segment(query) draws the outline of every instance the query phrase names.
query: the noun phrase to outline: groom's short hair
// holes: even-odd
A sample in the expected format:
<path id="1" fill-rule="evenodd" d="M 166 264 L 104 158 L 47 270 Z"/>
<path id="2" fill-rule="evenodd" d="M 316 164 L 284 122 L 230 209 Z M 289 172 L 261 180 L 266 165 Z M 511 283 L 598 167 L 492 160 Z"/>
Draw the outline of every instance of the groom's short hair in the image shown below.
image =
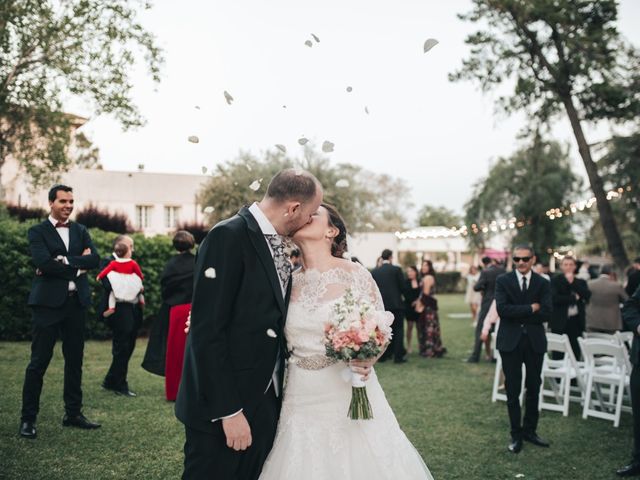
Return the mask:
<path id="1" fill-rule="evenodd" d="M 266 196 L 278 202 L 283 202 L 293 200 L 303 203 L 314 198 L 320 185 L 319 181 L 310 173 L 304 170 L 290 168 L 278 172 L 272 179 L 267 189 Z"/>

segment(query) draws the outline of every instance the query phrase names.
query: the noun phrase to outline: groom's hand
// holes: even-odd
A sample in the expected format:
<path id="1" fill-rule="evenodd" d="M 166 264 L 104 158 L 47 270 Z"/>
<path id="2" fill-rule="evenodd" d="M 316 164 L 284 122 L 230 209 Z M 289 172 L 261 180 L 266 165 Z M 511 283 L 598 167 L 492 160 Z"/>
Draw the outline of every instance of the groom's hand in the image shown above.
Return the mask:
<path id="1" fill-rule="evenodd" d="M 243 413 L 241 412 L 233 417 L 227 418 L 222 420 L 222 425 L 226 438 L 228 447 L 237 451 L 244 450 L 251 446 L 252 442 L 251 430 L 247 420 Z"/>

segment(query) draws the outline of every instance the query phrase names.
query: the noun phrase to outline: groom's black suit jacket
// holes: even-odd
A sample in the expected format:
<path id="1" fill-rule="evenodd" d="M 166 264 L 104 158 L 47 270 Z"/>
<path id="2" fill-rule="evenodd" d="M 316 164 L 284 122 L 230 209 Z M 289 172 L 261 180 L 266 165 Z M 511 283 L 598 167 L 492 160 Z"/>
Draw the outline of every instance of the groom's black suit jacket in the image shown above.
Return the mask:
<path id="1" fill-rule="evenodd" d="M 73 281 L 76 285 L 78 298 L 82 306 L 86 308 L 91 304 L 91 298 L 87 274 L 77 275 L 79 269 L 86 270 L 95 269 L 99 262 L 99 256 L 92 242 L 86 227 L 73 221 L 69 223 L 69 250 L 53 225 L 48 219 L 30 228 L 28 232 L 29 245 L 33 264 L 42 273 L 34 277 L 31 290 L 28 299 L 28 305 L 32 307 L 48 307 L 48 310 L 39 310 L 40 314 L 34 317 L 34 321 L 40 323 L 44 326 L 55 322 L 54 315 L 56 308 L 62 307 L 68 298 L 69 281 Z M 68 265 L 56 260 L 58 256 L 67 257 Z M 84 248 L 90 248 L 91 254 L 83 256 Z"/>
<path id="2" fill-rule="evenodd" d="M 281 393 L 286 347 L 284 328 L 291 283 L 284 299 L 272 256 L 264 236 L 252 214 L 244 206 L 237 215 L 218 224 L 208 233 L 197 254 L 195 268 L 190 331 L 187 338 L 182 378 L 176 403 L 176 417 L 188 427 L 206 432 L 213 431 L 212 420 L 233 414 L 241 409 L 249 420 L 262 400 L 271 379 L 277 359 L 280 363 L 279 387 Z"/>
<path id="3" fill-rule="evenodd" d="M 496 346 L 499 351 L 510 352 L 516 349 L 524 332 L 528 335 L 532 347 L 535 352 L 541 354 L 546 351 L 547 345 L 544 323 L 550 321 L 552 309 L 552 302 L 550 288 L 550 282 L 534 272 L 532 272 L 530 283 L 525 293 L 519 284 L 516 272 L 512 271 L 498 277 L 496 281 L 495 296 L 497 310 L 500 320 L 496 342 Z M 534 302 L 540 304 L 540 310 L 533 314 L 531 306 Z"/>

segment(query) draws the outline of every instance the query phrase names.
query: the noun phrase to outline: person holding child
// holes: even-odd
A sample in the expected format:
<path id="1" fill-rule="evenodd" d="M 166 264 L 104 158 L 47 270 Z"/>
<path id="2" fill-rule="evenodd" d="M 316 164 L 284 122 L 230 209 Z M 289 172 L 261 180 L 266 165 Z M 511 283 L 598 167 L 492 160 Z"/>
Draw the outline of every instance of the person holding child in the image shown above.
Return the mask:
<path id="1" fill-rule="evenodd" d="M 112 357 L 112 362 L 101 386 L 119 395 L 129 397 L 137 396 L 129 387 L 127 380 L 128 364 L 135 348 L 135 344 L 139 328 L 142 322 L 142 308 L 144 304 L 144 300 L 141 294 L 142 288 L 142 273 L 138 264 L 131 259 L 134 249 L 134 242 L 132 238 L 126 235 L 118 235 L 114 241 L 114 251 L 112 256 L 102 262 L 102 270 L 99 277 L 105 290 L 99 316 L 104 319 L 113 332 Z M 139 289 L 128 287 L 124 288 L 126 293 L 122 294 L 123 286 L 127 281 L 139 285 Z M 111 299 L 116 301 L 111 304 Z"/>

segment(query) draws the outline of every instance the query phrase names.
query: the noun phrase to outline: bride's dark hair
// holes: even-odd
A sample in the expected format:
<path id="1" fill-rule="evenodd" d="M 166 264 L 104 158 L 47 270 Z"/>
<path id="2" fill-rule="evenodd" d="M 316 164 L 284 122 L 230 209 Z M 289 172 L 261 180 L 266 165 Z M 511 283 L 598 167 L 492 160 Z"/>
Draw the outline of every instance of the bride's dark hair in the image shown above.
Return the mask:
<path id="1" fill-rule="evenodd" d="M 329 224 L 340 232 L 333 239 L 331 247 L 331 254 L 335 257 L 342 258 L 348 247 L 347 244 L 347 231 L 345 223 L 335 207 L 327 203 L 323 203 L 320 205 L 327 210 L 329 218 Z"/>

